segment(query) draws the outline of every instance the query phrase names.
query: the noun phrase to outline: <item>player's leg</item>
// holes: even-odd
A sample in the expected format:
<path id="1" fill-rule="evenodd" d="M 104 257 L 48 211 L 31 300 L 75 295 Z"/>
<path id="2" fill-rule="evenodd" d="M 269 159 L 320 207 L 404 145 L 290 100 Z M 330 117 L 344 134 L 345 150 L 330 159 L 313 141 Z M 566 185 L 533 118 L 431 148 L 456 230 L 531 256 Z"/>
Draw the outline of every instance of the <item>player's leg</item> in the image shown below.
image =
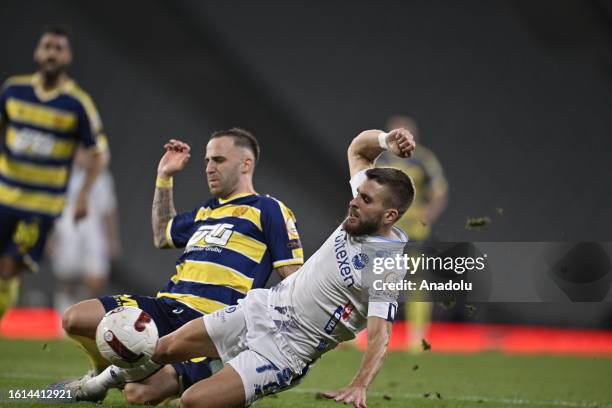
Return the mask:
<path id="1" fill-rule="evenodd" d="M 241 407 L 245 405 L 246 398 L 244 385 L 240 375 L 231 365 L 226 364 L 224 368 L 210 378 L 200 381 L 185 391 L 181 397 L 180 404 L 182 408 L 208 407 L 212 408 L 217 407 Z"/>
<path id="2" fill-rule="evenodd" d="M 19 276 L 25 268 L 34 272 L 38 272 L 38 263 L 42 256 L 44 247 L 49 233 L 53 225 L 54 219 L 50 217 L 45 217 L 28 214 L 16 213 L 5 207 L 0 207 L 0 264 L 0 319 L 6 310 L 16 303 L 18 294 Z"/>
<path id="3" fill-rule="evenodd" d="M 90 299 L 78 303 L 69 307 L 64 314 L 62 318 L 62 325 L 67 334 L 71 336 L 81 336 L 95 339 L 95 335 L 96 329 L 99 323 L 104 316 L 106 312 L 105 308 L 101 300 L 97 299 Z"/>
<path id="4" fill-rule="evenodd" d="M 184 392 L 179 405 L 184 408 L 200 407 L 198 408 L 235 407 L 250 406 L 258 400 L 268 395 L 284 391 L 298 384 L 308 371 L 308 366 L 300 373 L 296 373 L 290 368 L 282 365 L 280 360 L 273 362 L 257 352 L 245 349 L 229 360 L 222 370 L 210 377 L 195 384 Z"/>
<path id="5" fill-rule="evenodd" d="M 68 308 L 62 318 L 62 325 L 68 336 L 76 342 L 85 352 L 90 359 L 95 372 L 100 372 L 106 368 L 110 363 L 102 357 L 95 342 L 95 335 L 98 324 L 105 315 L 106 310 L 101 300 L 97 299 L 90 299 L 78 303 Z"/>
<path id="6" fill-rule="evenodd" d="M 18 220 L 11 210 L 0 205 L 0 321 L 6 311 L 12 307 L 17 301 L 20 280 L 18 275 L 20 266 L 16 259 L 10 254 L 12 246 L 14 233 Z"/>
<path id="7" fill-rule="evenodd" d="M 19 273 L 19 265 L 14 258 L 8 255 L 0 256 L 0 320 L 1 320 L 5 312 L 13 306 L 15 305 L 18 297 L 20 280 L 18 275 Z"/>
<path id="8" fill-rule="evenodd" d="M 227 363 L 223 369 L 209 378 L 198 382 L 184 392 L 180 402 L 181 407 L 231 407 L 248 406 L 267 395 L 282 391 L 298 383 L 300 378 L 307 374 L 307 367 L 300 373 L 295 373 L 293 368 L 289 367 L 286 356 L 280 355 L 278 349 L 271 338 L 267 348 L 261 341 L 260 345 L 271 353 L 266 357 L 259 353 L 249 349 L 246 340 L 247 333 L 245 316 L 241 304 L 235 308 L 231 307 L 219 311 L 204 317 L 205 327 L 212 342 L 217 345 L 219 353 Z M 265 331 L 257 334 L 263 337 L 271 335 Z"/>
<path id="9" fill-rule="evenodd" d="M 126 384 L 124 388 L 124 394 L 128 403 L 133 404 L 145 404 L 152 405 L 178 398 L 186 390 L 200 381 L 209 378 L 224 367 L 219 359 L 199 358 L 185 362 L 166 365 L 159 371 L 151 376 L 140 382 L 131 382 Z"/>
<path id="10" fill-rule="evenodd" d="M 163 364 L 186 361 L 192 358 L 202 356 L 218 358 L 219 354 L 215 345 L 209 334 L 203 318 L 198 318 L 187 323 L 175 331 L 159 339 L 155 352 L 151 360 Z"/>
<path id="11" fill-rule="evenodd" d="M 139 383 L 127 383 L 124 388 L 124 395 L 128 404 L 144 404 L 155 405 L 173 397 L 179 397 L 180 393 L 180 387 L 179 378 L 176 371 L 172 365 L 166 365 L 156 373 Z"/>

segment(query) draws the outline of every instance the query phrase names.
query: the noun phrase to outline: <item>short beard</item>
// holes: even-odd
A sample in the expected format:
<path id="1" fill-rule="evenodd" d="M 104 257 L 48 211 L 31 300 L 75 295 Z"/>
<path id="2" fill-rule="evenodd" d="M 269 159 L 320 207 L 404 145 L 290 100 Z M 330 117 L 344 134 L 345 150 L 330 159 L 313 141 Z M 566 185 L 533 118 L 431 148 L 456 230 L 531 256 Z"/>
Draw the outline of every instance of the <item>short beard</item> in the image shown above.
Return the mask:
<path id="1" fill-rule="evenodd" d="M 230 197 L 235 189 L 239 182 L 239 177 L 237 174 L 229 175 L 227 179 L 217 188 L 222 188 L 215 193 L 210 191 L 215 198 L 222 199 L 226 199 Z M 208 189 L 210 190 L 210 185 Z"/>
<path id="2" fill-rule="evenodd" d="M 374 219 L 371 219 L 360 222 L 357 226 L 352 226 L 348 225 L 346 220 L 342 223 L 343 228 L 349 235 L 356 236 L 372 235 L 378 231 L 380 227 L 380 222 Z"/>
<path id="3" fill-rule="evenodd" d="M 48 71 L 41 68 L 39 68 L 39 70 L 43 76 L 43 80 L 47 83 L 51 83 L 53 84 L 57 82 L 61 75 L 65 73 L 66 72 L 65 67 L 58 67 L 52 71 Z"/>

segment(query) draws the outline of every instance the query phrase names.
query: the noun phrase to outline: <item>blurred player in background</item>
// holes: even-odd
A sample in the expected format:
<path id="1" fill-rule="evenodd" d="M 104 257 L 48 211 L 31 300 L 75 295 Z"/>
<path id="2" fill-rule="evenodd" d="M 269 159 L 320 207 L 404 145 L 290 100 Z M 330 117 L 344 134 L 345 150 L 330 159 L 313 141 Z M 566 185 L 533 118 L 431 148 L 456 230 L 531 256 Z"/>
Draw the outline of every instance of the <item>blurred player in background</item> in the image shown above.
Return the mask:
<path id="1" fill-rule="evenodd" d="M 363 293 L 367 287 L 367 280 L 363 272 L 368 259 L 365 246 L 375 246 L 376 253 L 385 252 L 390 259 L 402 253 L 408 239 L 405 233 L 394 225 L 409 207 L 414 197 L 414 185 L 405 173 L 393 168 L 373 168 L 375 161 L 384 148 L 405 159 L 416 148 L 412 136 L 404 129 L 396 129 L 387 134 L 378 130 L 364 131 L 355 138 L 347 151 L 353 196 L 344 221 L 298 271 L 270 289 L 254 289 L 236 306 L 228 307 L 188 323 L 173 333 L 159 339 L 153 358 L 139 368 L 122 369 L 112 366 L 100 375 L 86 381 L 72 394 L 81 399 L 104 392 L 111 385 L 156 372 L 166 362 L 179 361 L 202 354 L 221 358 L 226 365 L 210 378 L 200 381 L 185 392 L 180 401 L 181 408 L 249 406 L 264 397 L 293 387 L 305 376 L 315 361 L 340 343 L 354 338 L 357 333 L 368 327 L 368 344 L 359 369 L 348 387 L 324 394 L 328 398 L 361 408 L 366 408 L 366 393 L 383 364 L 397 308 L 396 296 L 369 298 Z M 395 275 L 398 280 L 403 278 L 405 271 L 398 270 Z"/>
<path id="2" fill-rule="evenodd" d="M 446 208 L 448 197 L 448 186 L 442 167 L 434 153 L 422 145 L 417 124 L 414 119 L 407 116 L 397 115 L 389 118 L 387 122 L 387 130 L 398 128 L 408 129 L 420 146 L 409 159 L 403 160 L 385 151 L 377 161 L 377 166 L 398 168 L 410 176 L 414 183 L 416 193 L 414 202 L 411 207 L 398 222 L 399 226 L 407 232 L 410 240 L 424 243 L 430 239 L 432 227 Z M 410 350 L 416 352 L 421 349 L 421 341 L 425 337 L 432 314 L 432 302 L 426 302 L 426 298 L 419 301 L 406 302 L 405 310 L 409 335 L 408 340 L 408 346 Z"/>
<path id="3" fill-rule="evenodd" d="M 67 194 L 67 201 L 64 213 L 57 221 L 48 244 L 48 250 L 54 275 L 57 279 L 54 300 L 55 309 L 62 313 L 71 305 L 81 300 L 98 296 L 107 283 L 111 267 L 111 261 L 119 256 L 120 248 L 117 202 L 112 174 L 107 168 L 96 180 L 91 190 L 89 210 L 87 216 L 81 221 L 75 221 L 73 215 L 78 193 L 85 179 L 87 153 L 81 148 L 76 152 Z"/>
<path id="4" fill-rule="evenodd" d="M 206 147 L 205 170 L 209 189 L 213 197 L 192 211 L 176 215 L 173 197 L 173 176 L 184 169 L 190 157 L 190 147 L 185 143 L 172 139 L 164 146 L 165 152 L 159 163 L 152 212 L 154 245 L 159 248 L 186 248 L 176 262 L 176 273 L 155 297 L 132 295 L 107 296 L 78 303 L 67 310 L 63 318 L 63 326 L 67 333 L 81 344 L 92 359 L 96 370 L 76 380 L 57 383 L 53 386 L 76 390 L 95 373 L 106 368 L 109 364 L 100 354 L 95 343 L 96 328 L 106 312 L 120 306 L 135 306 L 145 311 L 153 318 L 161 336 L 170 333 L 191 320 L 235 304 L 253 288 L 260 288 L 265 285 L 273 269 L 283 278 L 296 271 L 303 262 L 303 252 L 293 213 L 283 202 L 269 196 L 257 194 L 253 185 L 253 176 L 260 153 L 259 145 L 253 134 L 241 129 L 231 129 L 213 133 Z M 197 358 L 191 361 L 165 366 L 141 384 L 133 382 L 126 385 L 124 392 L 129 403 L 158 403 L 170 397 L 177 396 L 194 383 L 211 375 L 215 364 L 209 359 Z M 88 396 L 87 400 L 98 401 L 106 396 L 105 389 L 98 394 Z"/>
<path id="5" fill-rule="evenodd" d="M 90 192 L 95 180 L 107 163 L 108 159 L 106 138 L 103 133 L 100 117 L 90 97 L 68 75 L 66 71 L 72 60 L 72 55 L 68 33 L 63 28 L 49 28 L 44 30 L 35 49 L 34 60 L 38 65 L 38 70 L 35 74 L 11 77 L 5 82 L 0 95 L 0 131 L 2 136 L 0 150 L 0 317 L 16 301 L 20 274 L 24 268 L 36 272 L 48 236 L 56 219 L 64 208 L 71 163 L 77 147 L 81 144 L 86 150 L 84 181 L 77 195 L 73 215 L 77 221 L 87 214 Z"/>

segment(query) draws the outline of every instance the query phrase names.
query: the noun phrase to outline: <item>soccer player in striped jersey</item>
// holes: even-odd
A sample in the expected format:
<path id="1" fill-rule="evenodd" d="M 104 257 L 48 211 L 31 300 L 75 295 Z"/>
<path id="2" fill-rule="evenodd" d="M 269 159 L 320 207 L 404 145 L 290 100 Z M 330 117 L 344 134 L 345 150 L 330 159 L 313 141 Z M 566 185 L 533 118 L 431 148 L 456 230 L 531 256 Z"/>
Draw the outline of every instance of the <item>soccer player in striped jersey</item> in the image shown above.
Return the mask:
<path id="1" fill-rule="evenodd" d="M 99 115 L 90 97 L 68 75 L 66 70 L 72 59 L 68 33 L 62 28 L 48 28 L 42 33 L 34 53 L 34 59 L 38 66 L 36 74 L 10 77 L 4 84 L 0 94 L 0 183 L 0 317 L 16 300 L 19 275 L 24 268 L 36 272 L 45 242 L 55 220 L 64 208 L 71 163 L 77 147 L 82 144 L 87 151 L 85 180 L 79 192 L 74 212 L 75 220 L 86 216 L 90 190 L 96 178 L 105 167 L 108 159 L 106 138 L 103 133 Z"/>
<path id="2" fill-rule="evenodd" d="M 164 146 L 166 151 L 159 164 L 152 213 L 154 243 L 157 248 L 185 248 L 176 263 L 176 272 L 156 297 L 129 295 L 108 296 L 82 302 L 69 308 L 64 315 L 63 324 L 68 334 L 80 342 L 93 359 L 97 372 L 109 365 L 99 354 L 94 340 L 96 328 L 105 313 L 119 306 L 136 306 L 147 312 L 156 322 L 160 335 L 168 334 L 191 320 L 237 303 L 248 291 L 265 285 L 273 269 L 283 278 L 296 271 L 303 262 L 303 253 L 293 213 L 284 203 L 270 196 L 257 194 L 252 179 L 260 151 L 257 140 L 247 131 L 235 128 L 214 133 L 207 144 L 205 157 L 208 186 L 213 197 L 192 211 L 177 214 L 173 202 L 173 176 L 184 168 L 190 156 L 190 147 L 181 141 L 171 140 Z M 158 403 L 171 396 L 177 396 L 192 384 L 212 374 L 214 363 L 209 359 L 195 359 L 184 363 L 167 366 L 141 384 L 131 383 L 124 388 L 129 403 Z M 63 385 L 68 387 L 77 386 L 86 377 Z M 98 400 L 104 397 L 105 392 L 91 399 Z"/>

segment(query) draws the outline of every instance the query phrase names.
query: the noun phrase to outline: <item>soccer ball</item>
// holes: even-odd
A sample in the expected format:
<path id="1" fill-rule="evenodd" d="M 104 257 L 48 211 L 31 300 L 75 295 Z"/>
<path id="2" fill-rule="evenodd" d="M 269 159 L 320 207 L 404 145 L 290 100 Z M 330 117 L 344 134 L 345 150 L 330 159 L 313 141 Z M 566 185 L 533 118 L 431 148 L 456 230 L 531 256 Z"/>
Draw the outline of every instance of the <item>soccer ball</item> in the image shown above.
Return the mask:
<path id="1" fill-rule="evenodd" d="M 136 307 L 119 307 L 106 313 L 96 329 L 96 342 L 101 355 L 115 365 L 124 368 L 131 368 L 139 366 L 149 361 L 153 354 L 159 337 L 157 326 L 149 314 Z"/>

